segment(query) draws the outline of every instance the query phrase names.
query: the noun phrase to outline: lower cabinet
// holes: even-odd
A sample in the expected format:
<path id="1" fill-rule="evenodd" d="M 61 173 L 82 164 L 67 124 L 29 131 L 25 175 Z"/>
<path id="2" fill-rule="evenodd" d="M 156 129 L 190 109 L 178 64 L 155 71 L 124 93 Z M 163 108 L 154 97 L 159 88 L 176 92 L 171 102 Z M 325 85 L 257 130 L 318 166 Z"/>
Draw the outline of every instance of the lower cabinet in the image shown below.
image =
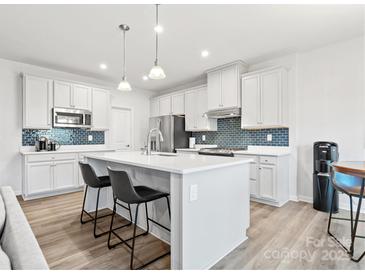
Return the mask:
<path id="1" fill-rule="evenodd" d="M 50 196 L 54 193 L 59 193 L 60 191 L 76 189 L 79 187 L 78 178 L 78 173 L 77 154 L 73 153 L 64 153 L 60 154 L 27 155 L 25 155 L 23 161 L 24 170 L 23 177 L 23 197 L 28 199 L 32 197 Z"/>
<path id="2" fill-rule="evenodd" d="M 286 203 L 289 199 L 289 155 L 279 156 L 242 155 L 235 155 L 235 157 L 245 158 L 254 160 L 250 164 L 250 189 L 251 199 L 255 201 L 279 207 Z"/>
<path id="3" fill-rule="evenodd" d="M 54 163 L 53 168 L 54 177 L 53 180 L 53 190 L 57 190 L 74 187 L 78 185 L 77 176 L 77 164 L 75 160 L 70 160 L 68 161 L 59 161 Z"/>
<path id="4" fill-rule="evenodd" d="M 27 164 L 26 170 L 27 184 L 27 193 L 39 193 L 49 191 L 52 189 L 52 180 L 53 176 L 52 171 L 52 162 L 42 162 L 40 163 L 31 163 Z"/>

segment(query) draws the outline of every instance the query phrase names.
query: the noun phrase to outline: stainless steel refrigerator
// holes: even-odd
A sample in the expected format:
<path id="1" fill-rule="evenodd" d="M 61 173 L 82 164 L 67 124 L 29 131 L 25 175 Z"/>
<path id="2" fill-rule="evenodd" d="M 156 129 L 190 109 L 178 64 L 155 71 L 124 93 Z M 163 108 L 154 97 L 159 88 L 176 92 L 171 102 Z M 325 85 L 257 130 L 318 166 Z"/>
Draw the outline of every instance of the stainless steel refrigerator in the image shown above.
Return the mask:
<path id="1" fill-rule="evenodd" d="M 180 116 L 169 115 L 163 116 L 150 118 L 149 125 L 149 129 L 156 128 L 160 129 L 163 137 L 163 141 L 162 143 L 158 134 L 153 135 L 151 138 L 151 150 L 155 151 L 166 152 L 175 152 L 175 148 L 187 148 L 189 144 L 189 137 L 191 137 L 191 132 L 185 132 L 185 118 Z"/>

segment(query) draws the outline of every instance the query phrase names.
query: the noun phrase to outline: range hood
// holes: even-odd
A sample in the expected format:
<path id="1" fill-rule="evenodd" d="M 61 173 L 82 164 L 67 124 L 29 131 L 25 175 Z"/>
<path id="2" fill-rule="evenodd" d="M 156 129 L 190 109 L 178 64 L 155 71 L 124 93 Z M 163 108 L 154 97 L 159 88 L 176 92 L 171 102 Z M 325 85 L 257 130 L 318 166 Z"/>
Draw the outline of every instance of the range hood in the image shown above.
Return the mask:
<path id="1" fill-rule="evenodd" d="M 213 118 L 215 119 L 222 118 L 226 118 L 237 117 L 241 116 L 241 109 L 239 108 L 228 108 L 224 109 L 212 110 L 205 113 L 205 116 L 209 118 Z"/>

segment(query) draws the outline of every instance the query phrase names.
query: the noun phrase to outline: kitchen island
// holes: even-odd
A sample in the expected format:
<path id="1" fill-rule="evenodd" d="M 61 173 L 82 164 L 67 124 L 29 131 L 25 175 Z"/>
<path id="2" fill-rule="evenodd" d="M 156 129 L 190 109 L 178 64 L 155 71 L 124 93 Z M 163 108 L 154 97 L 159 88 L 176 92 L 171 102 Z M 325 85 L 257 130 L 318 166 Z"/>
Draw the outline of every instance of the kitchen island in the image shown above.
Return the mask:
<path id="1" fill-rule="evenodd" d="M 171 247 L 171 269 L 208 269 L 247 239 L 246 231 L 249 226 L 249 201 L 250 197 L 249 180 L 249 167 L 250 159 L 196 155 L 184 155 L 157 153 L 147 156 L 138 151 L 131 152 L 111 152 L 95 154 L 86 154 L 85 159 L 96 171 L 99 176 L 107 174 L 107 167 L 127 171 L 135 185 L 144 185 L 170 193 L 171 211 L 171 235 L 157 226 L 152 226 L 151 233 L 162 240 L 169 243 Z M 166 226 L 170 227 L 166 202 L 157 200 L 149 205 L 149 216 Z M 112 208 L 113 200 L 111 188 L 107 188 L 101 195 L 100 206 L 107 208 Z M 86 210 L 94 211 L 96 192 L 89 192 L 86 203 Z M 137 223 L 142 228 L 146 228 L 145 216 L 141 215 Z M 127 218 L 129 216 L 123 208 L 118 208 L 117 213 Z M 131 207 L 133 212 L 136 207 Z"/>

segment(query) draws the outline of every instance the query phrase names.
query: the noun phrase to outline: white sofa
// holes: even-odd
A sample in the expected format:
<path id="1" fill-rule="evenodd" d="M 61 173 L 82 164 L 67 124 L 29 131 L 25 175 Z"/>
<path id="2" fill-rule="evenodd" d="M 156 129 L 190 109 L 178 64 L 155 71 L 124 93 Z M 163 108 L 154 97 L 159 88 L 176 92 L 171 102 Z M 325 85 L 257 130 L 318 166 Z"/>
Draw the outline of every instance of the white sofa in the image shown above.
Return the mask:
<path id="1" fill-rule="evenodd" d="M 1 187 L 0 190 L 0 269 L 5 270 L 13 269 L 14 270 L 25 270 L 48 269 L 48 266 L 37 241 L 23 212 L 11 187 Z"/>

